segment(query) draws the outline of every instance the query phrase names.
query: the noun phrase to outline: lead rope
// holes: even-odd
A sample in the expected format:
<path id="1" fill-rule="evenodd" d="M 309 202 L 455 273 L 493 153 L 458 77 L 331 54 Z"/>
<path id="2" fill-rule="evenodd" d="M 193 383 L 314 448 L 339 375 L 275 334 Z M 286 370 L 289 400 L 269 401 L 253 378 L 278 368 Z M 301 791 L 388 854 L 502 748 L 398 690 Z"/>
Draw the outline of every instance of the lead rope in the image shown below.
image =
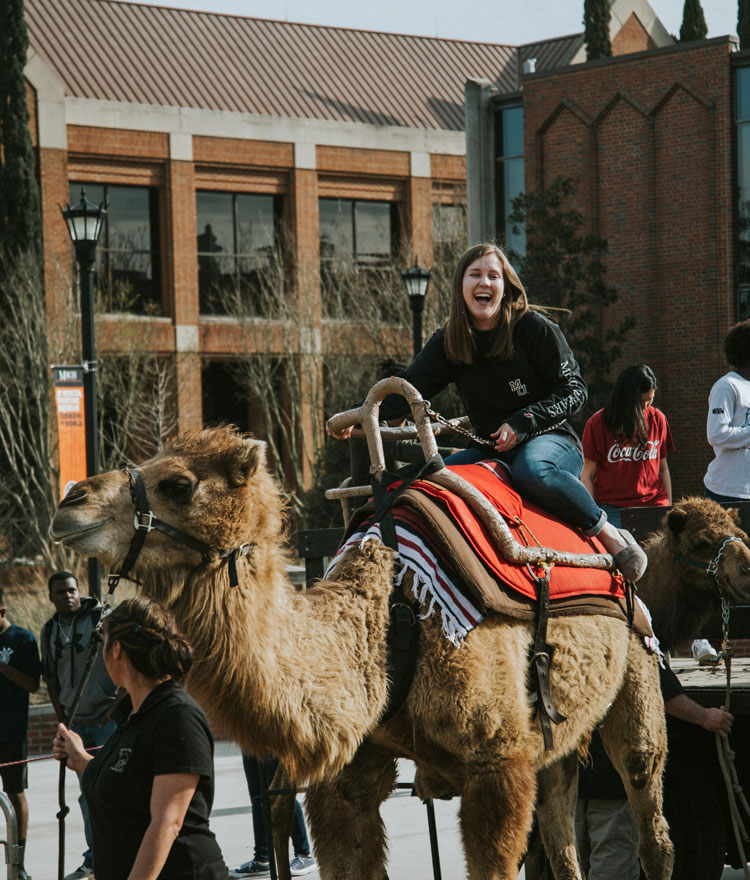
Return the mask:
<path id="1" fill-rule="evenodd" d="M 750 880 L 750 869 L 748 865 L 743 842 L 748 843 L 749 837 L 738 808 L 738 800 L 746 817 L 750 817 L 750 809 L 738 777 L 734 760 L 735 756 L 728 739 L 724 739 L 717 733 L 715 737 L 718 759 L 728 796 L 729 809 L 736 846 L 743 865 L 745 880 Z M 730 606 L 722 596 L 721 604 L 723 636 L 721 655 L 725 662 L 726 676 L 726 688 L 723 709 L 729 713 L 731 700 L 731 670 L 733 651 L 729 644 L 729 630 Z"/>

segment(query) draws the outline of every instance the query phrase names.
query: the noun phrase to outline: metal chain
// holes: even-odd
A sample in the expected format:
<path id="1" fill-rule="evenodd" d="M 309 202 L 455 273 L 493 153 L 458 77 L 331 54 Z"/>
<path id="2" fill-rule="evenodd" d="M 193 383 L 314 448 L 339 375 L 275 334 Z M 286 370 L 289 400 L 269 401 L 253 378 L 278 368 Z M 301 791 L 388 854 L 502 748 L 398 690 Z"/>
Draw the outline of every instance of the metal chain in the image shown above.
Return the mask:
<path id="1" fill-rule="evenodd" d="M 433 419 L 440 424 L 454 432 L 458 433 L 479 444 L 485 446 L 494 450 L 496 445 L 492 442 L 478 436 L 457 424 L 448 420 L 438 412 L 432 409 L 429 401 L 423 400 L 422 403 L 425 408 L 426 413 Z"/>

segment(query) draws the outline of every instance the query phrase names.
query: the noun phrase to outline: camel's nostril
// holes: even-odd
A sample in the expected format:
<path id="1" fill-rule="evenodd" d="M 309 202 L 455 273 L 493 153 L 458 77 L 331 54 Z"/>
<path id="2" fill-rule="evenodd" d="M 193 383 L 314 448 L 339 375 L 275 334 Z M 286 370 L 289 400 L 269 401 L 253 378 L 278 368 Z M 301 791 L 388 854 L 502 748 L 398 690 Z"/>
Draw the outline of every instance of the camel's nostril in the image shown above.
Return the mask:
<path id="1" fill-rule="evenodd" d="M 69 506 L 85 500 L 87 496 L 86 490 L 82 489 L 73 489 L 61 500 L 59 507 Z"/>

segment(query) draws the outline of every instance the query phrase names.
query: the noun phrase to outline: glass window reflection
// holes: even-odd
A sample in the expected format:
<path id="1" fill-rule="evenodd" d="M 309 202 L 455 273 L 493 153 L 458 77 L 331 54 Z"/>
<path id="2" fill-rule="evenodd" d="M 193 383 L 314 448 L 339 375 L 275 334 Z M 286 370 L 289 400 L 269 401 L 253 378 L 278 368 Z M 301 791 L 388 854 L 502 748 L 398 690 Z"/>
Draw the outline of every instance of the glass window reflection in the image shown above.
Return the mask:
<path id="1" fill-rule="evenodd" d="M 97 253 L 95 272 L 95 291 L 98 309 L 107 312 L 131 312 L 143 314 L 163 314 L 163 308 L 160 278 L 159 220 L 157 189 L 151 187 L 70 182 L 70 203 L 79 202 L 82 186 L 89 202 L 96 203 L 104 202 L 107 210 Z"/>
<path id="2" fill-rule="evenodd" d="M 350 317 L 356 313 L 356 298 L 364 293 L 375 297 L 384 286 L 384 274 L 392 271 L 392 256 L 396 247 L 398 228 L 398 206 L 391 202 L 364 200 L 321 198 L 319 202 L 319 237 L 323 306 L 326 317 Z"/>
<path id="3" fill-rule="evenodd" d="M 280 197 L 273 195 L 200 191 L 196 198 L 200 312 L 204 314 L 247 314 L 270 317 L 274 314 L 274 306 L 283 287 L 283 270 L 279 242 Z"/>

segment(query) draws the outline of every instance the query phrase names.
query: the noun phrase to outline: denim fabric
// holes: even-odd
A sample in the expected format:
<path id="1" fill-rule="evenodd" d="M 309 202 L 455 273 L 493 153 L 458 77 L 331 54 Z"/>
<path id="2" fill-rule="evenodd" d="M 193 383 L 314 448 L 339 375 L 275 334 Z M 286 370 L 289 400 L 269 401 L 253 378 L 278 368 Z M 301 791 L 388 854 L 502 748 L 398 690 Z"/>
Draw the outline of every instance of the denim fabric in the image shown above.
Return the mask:
<path id="1" fill-rule="evenodd" d="M 512 486 L 524 497 L 568 523 L 583 530 L 590 535 L 597 534 L 606 521 L 606 516 L 578 478 L 582 469 L 583 462 L 580 454 L 572 442 L 561 434 L 549 433 L 531 439 L 507 453 L 499 454 L 487 449 L 469 448 L 446 458 L 446 464 L 468 464 L 489 458 L 496 458 L 512 466 Z"/>
<path id="2" fill-rule="evenodd" d="M 617 528 L 622 528 L 622 508 L 605 503 L 601 503 L 600 506 L 603 511 L 607 514 L 607 519 L 611 524 Z"/>
<path id="3" fill-rule="evenodd" d="M 743 503 L 747 503 L 748 499 L 730 496 L 721 495 L 713 492 L 709 489 L 705 487 L 705 497 L 709 498 L 719 503 L 738 504 Z"/>
<path id="4" fill-rule="evenodd" d="M 116 724 L 110 721 L 103 724 L 97 722 L 80 725 L 75 723 L 71 724 L 71 729 L 81 737 L 85 748 L 92 749 L 103 745 L 116 730 Z M 88 807 L 84 797 L 81 793 L 78 799 L 83 819 L 85 836 L 87 848 L 83 855 L 83 863 L 88 870 L 93 868 L 93 858 L 91 848 L 91 833 Z M 80 788 L 81 782 L 81 774 L 77 774 Z"/>
<path id="5" fill-rule="evenodd" d="M 243 753 L 242 760 L 249 792 L 252 802 L 252 818 L 254 841 L 254 858 L 263 861 L 268 861 L 269 853 L 262 802 L 254 799 L 261 795 L 261 786 L 258 762 L 255 757 Z M 305 826 L 303 810 L 299 801 L 295 799 L 294 820 L 292 826 L 292 842 L 295 856 L 309 857 L 311 852 Z M 278 759 L 267 759 L 262 762 L 265 776 L 266 786 L 270 787 L 275 773 L 279 763 Z"/>

